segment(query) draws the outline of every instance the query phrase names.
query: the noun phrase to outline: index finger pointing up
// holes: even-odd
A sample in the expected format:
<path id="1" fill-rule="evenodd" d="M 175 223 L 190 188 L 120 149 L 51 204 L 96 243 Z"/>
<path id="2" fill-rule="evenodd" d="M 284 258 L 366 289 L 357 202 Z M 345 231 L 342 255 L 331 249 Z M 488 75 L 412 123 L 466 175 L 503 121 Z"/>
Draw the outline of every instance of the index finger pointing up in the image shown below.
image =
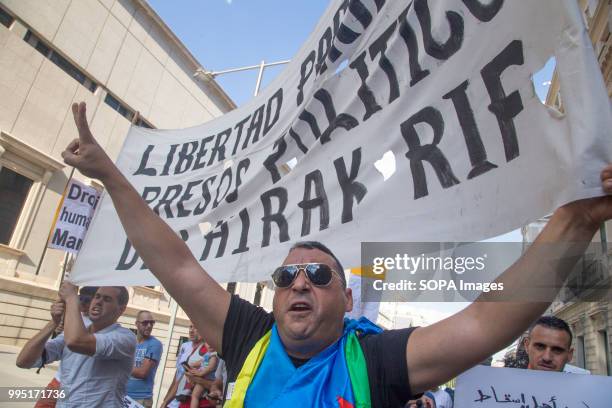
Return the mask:
<path id="1" fill-rule="evenodd" d="M 86 103 L 84 102 L 78 103 L 80 104 L 75 103 L 72 105 L 72 109 L 73 115 L 77 129 L 79 134 L 79 138 L 82 142 L 89 143 L 96 143 L 90 130 L 87 122 L 86 113 Z"/>

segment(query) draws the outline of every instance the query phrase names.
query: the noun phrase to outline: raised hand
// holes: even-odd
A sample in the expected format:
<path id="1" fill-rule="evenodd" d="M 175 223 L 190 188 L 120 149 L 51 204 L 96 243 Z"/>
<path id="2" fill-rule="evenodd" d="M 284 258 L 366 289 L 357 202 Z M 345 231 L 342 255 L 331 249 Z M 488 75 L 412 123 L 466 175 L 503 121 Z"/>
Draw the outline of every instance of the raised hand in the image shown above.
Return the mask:
<path id="1" fill-rule="evenodd" d="M 69 282 L 65 281 L 61 284 L 59 291 L 59 295 L 63 302 L 69 301 L 68 300 L 72 297 L 78 297 L 78 287 Z"/>
<path id="2" fill-rule="evenodd" d="M 56 301 L 51 305 L 51 309 L 50 309 L 52 320 L 56 327 L 61 325 L 65 309 L 65 305 L 64 302 L 60 301 Z"/>
<path id="3" fill-rule="evenodd" d="M 62 153 L 62 157 L 65 163 L 75 167 L 85 176 L 98 179 L 104 182 L 116 169 L 115 165 L 95 139 L 92 134 L 87 123 L 86 112 L 86 104 L 82 102 L 78 104 L 74 103 L 72 106 L 73 117 L 79 134 L 79 138 L 73 140 Z"/>

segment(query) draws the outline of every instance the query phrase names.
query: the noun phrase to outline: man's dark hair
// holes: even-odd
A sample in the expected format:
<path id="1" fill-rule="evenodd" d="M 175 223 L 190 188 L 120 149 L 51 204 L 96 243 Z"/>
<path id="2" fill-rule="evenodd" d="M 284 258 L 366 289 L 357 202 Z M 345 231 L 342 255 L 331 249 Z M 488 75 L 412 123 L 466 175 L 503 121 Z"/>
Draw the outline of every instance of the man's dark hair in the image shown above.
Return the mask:
<path id="1" fill-rule="evenodd" d="M 98 289 L 98 287 L 94 286 L 84 286 L 79 289 L 79 295 L 83 295 L 93 297 L 97 291 Z"/>
<path id="2" fill-rule="evenodd" d="M 537 320 L 533 323 L 529 330 L 529 335 L 536 326 L 541 326 L 546 327 L 551 329 L 560 330 L 567 332 L 569 336 L 569 343 L 568 347 L 571 347 L 572 342 L 573 338 L 573 335 L 569 326 L 565 321 L 561 319 L 554 316 L 542 316 Z"/>
<path id="3" fill-rule="evenodd" d="M 129 293 L 126 287 L 120 286 L 111 286 L 119 290 L 119 294 L 117 300 L 118 300 L 118 304 L 121 306 L 127 305 L 127 304 L 129 300 Z"/>
<path id="4" fill-rule="evenodd" d="M 79 293 L 79 300 L 81 304 L 81 305 L 86 306 L 89 304 L 94 296 L 98 289 L 98 287 L 90 286 L 84 286 L 80 288 Z"/>
<path id="5" fill-rule="evenodd" d="M 312 250 L 316 249 L 329 255 L 333 258 L 338 268 L 337 272 L 341 279 L 344 288 L 348 287 L 347 286 L 346 278 L 344 274 L 344 268 L 339 260 L 329 248 L 320 242 L 316 241 L 301 241 L 296 243 L 291 247 L 290 251 L 296 249 L 300 249 L 300 248 Z"/>

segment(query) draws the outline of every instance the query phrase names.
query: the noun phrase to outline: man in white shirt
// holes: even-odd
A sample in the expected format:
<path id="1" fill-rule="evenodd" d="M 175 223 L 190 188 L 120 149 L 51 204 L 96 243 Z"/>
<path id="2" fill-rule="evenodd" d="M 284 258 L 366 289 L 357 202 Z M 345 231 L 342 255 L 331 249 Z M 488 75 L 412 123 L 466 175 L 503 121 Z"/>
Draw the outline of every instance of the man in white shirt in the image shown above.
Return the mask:
<path id="1" fill-rule="evenodd" d="M 39 398 L 34 407 L 35 408 L 55 408 L 57 401 L 56 393 L 50 390 L 59 390 L 61 385 L 61 363 L 54 377 L 49 383 L 45 389 L 50 392 L 44 393 L 44 397 Z M 91 286 L 84 286 L 79 289 L 79 299 L 81 316 L 82 316 L 85 327 L 88 327 L 91 323 L 88 316 L 91 302 L 98 288 Z M 57 336 L 63 332 L 63 320 L 54 332 Z M 40 369 L 45 365 L 41 364 Z"/>
<path id="2" fill-rule="evenodd" d="M 62 388 L 66 395 L 64 399 L 58 399 L 57 407 L 77 406 L 98 407 L 121 407 L 127 381 L 131 372 L 136 344 L 136 339 L 132 332 L 116 323 L 125 310 L 129 297 L 125 287 L 100 287 L 96 292 L 90 305 L 89 316 L 92 324 L 86 328 L 80 313 L 79 300 L 76 286 L 64 281 L 59 292 L 61 300 L 51 306 L 51 321 L 26 343 L 17 358 L 17 366 L 24 368 L 36 367 L 43 363 L 62 360 L 61 369 Z M 54 339 L 47 341 L 62 320 L 64 315 L 64 333 Z"/>

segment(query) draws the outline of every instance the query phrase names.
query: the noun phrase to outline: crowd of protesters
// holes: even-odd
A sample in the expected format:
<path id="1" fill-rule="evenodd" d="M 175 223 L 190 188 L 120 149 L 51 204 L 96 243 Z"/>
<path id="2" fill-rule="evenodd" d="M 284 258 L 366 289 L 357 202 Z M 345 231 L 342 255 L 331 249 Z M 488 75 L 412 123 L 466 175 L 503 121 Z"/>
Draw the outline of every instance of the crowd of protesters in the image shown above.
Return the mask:
<path id="1" fill-rule="evenodd" d="M 65 282 L 60 291 L 60 300 L 51 306 L 51 321 L 25 345 L 17 358 L 17 366 L 24 368 L 39 368 L 52 361 L 60 361 L 58 372 L 47 386 L 48 390 L 65 390 L 66 399 L 42 398 L 36 403 L 35 408 L 71 406 L 125 406 L 125 395 L 144 408 L 153 407 L 153 390 L 156 373 L 162 354 L 162 343 L 151 334 L 155 321 L 151 312 L 142 310 L 135 315 L 136 335 L 118 324 L 117 320 L 123 313 L 127 304 L 127 290 L 122 287 L 82 287 L 78 293 L 73 285 Z M 182 343 L 177 354 L 176 370 L 169 388 L 159 407 L 182 408 L 214 407 L 221 404 L 227 390 L 225 362 L 219 358 L 215 349 L 204 340 L 194 325 L 189 325 L 189 341 Z M 526 337 L 520 339 L 516 354 L 521 356 L 521 365 L 506 356 L 505 367 L 561 372 L 572 357 L 572 332 L 566 322 L 553 316 L 542 316 L 532 324 Z M 436 386 L 407 402 L 405 407 L 453 408 L 454 389 L 443 386 Z"/>
<path id="2" fill-rule="evenodd" d="M 51 305 L 51 321 L 24 345 L 15 362 L 18 367 L 39 369 L 52 362 L 59 361 L 57 373 L 46 387 L 47 392 L 35 403 L 35 408 L 72 407 L 80 406 L 97 407 L 121 407 L 129 404 L 149 408 L 153 406 L 153 390 L 157 369 L 162 356 L 163 345 L 152 333 L 155 321 L 151 312 L 142 310 L 135 315 L 136 334 L 116 322 L 124 312 L 128 302 L 128 290 L 124 287 L 82 287 L 79 292 L 74 285 L 64 282 L 59 292 L 60 299 Z M 182 344 L 178 355 L 176 376 L 161 406 L 179 408 L 215 407 L 219 396 L 208 397 L 218 373 L 221 382 L 223 373 L 217 370 L 221 365 L 216 352 L 201 337 L 192 324 L 189 331 L 189 341 Z M 223 387 L 222 383 L 216 384 L 217 394 Z M 64 390 L 61 394 L 53 390 Z"/>

